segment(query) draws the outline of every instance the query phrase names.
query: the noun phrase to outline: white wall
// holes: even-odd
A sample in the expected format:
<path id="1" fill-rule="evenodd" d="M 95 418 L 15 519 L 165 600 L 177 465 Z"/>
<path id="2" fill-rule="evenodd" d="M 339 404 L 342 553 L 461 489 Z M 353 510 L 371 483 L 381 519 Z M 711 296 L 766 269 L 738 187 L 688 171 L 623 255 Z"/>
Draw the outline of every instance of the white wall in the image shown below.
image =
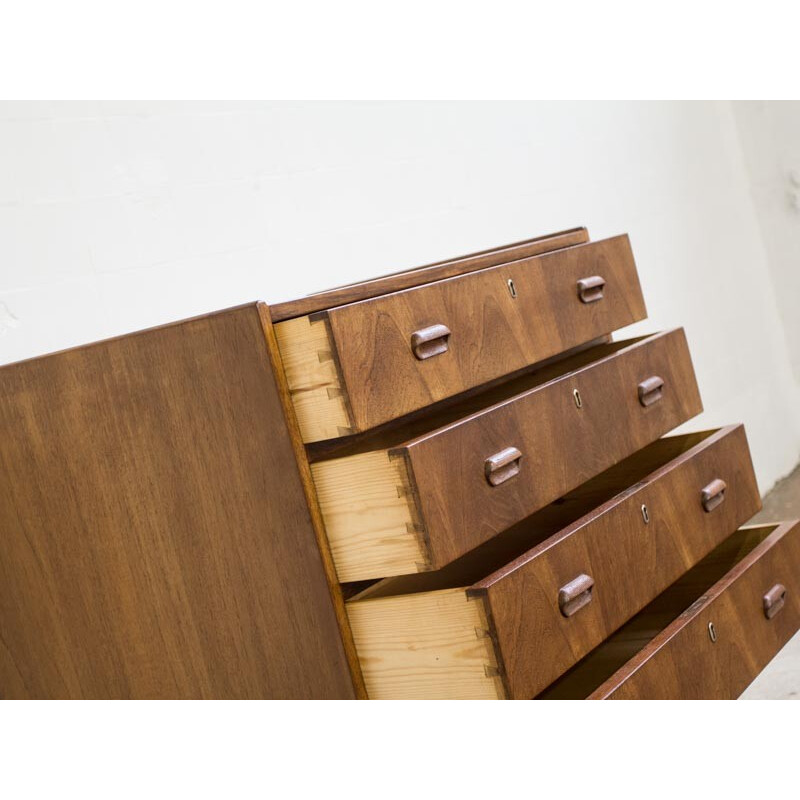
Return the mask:
<path id="1" fill-rule="evenodd" d="M 800 314 L 797 309 L 800 298 L 800 102 L 758 102 L 733 103 L 750 180 L 750 187 L 761 226 L 782 320 L 785 326 L 795 379 L 800 383 Z"/>
<path id="2" fill-rule="evenodd" d="M 796 365 L 798 326 L 784 328 L 778 306 L 797 298 L 797 284 L 774 286 L 730 104 L 498 104 L 314 104 L 0 103 L 0 364 L 253 299 L 275 300 L 583 223 L 595 238 L 630 232 L 651 317 L 638 331 L 685 325 L 707 412 L 687 428 L 745 421 L 762 490 L 791 469 L 800 455 L 800 394 L 785 331 L 793 337 Z"/>

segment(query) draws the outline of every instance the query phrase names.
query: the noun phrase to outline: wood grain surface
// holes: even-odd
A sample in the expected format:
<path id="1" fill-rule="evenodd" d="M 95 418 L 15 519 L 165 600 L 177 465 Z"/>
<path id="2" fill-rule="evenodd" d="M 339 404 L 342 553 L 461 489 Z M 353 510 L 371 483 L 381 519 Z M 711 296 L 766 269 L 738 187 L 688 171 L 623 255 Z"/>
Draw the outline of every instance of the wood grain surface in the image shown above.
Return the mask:
<path id="1" fill-rule="evenodd" d="M 666 436 L 650 444 L 559 498 L 555 501 L 442 568 L 429 572 L 390 577 L 355 587 L 349 594 L 350 598 L 377 597 L 475 585 L 479 589 L 488 578 L 497 578 L 519 566 L 525 565 L 529 557 L 539 546 L 557 542 L 562 538 L 559 534 L 573 528 L 585 518 L 591 519 L 605 508 L 624 501 L 640 488 L 638 484 L 657 479 L 664 472 L 668 472 L 671 463 L 713 444 L 716 440 L 734 432 L 738 426 L 721 429 Z M 541 552 L 546 553 L 549 547 L 542 547 Z"/>
<path id="2" fill-rule="evenodd" d="M 282 407 L 286 429 L 293 449 L 303 491 L 324 573 L 326 578 L 344 652 L 349 668 L 356 699 L 367 699 L 366 689 L 346 610 L 343 588 L 339 582 L 333 557 L 327 537 L 306 448 L 303 443 L 283 367 L 280 353 L 268 306 L 259 301 L 257 308 L 271 369 Z M 282 496 L 279 491 L 271 494 L 272 502 L 281 502 Z"/>
<path id="3" fill-rule="evenodd" d="M 0 369 L 0 530 L 0 694 L 7 698 L 350 698 L 356 694 L 311 513 L 256 305 L 250 305 Z"/>
<path id="4" fill-rule="evenodd" d="M 425 571 L 431 569 L 429 557 L 405 459 L 399 456 L 391 456 L 383 449 L 353 456 L 344 463 L 336 460 L 314 463 L 311 468 L 327 536 L 335 562 L 338 579 L 343 582 L 360 580 L 378 576 Z"/>
<path id="5" fill-rule="evenodd" d="M 298 325 L 297 321 L 276 325 L 278 340 L 292 346 L 293 360 L 306 368 L 286 374 L 306 443 L 323 434 L 314 415 L 320 413 L 319 403 L 310 403 L 308 397 L 323 394 L 335 400 L 341 393 L 351 428 L 345 428 L 343 411 L 324 425 L 329 434 L 343 435 L 360 433 L 515 372 L 643 318 L 646 313 L 628 237 L 621 237 L 567 249 L 483 270 L 350 305 L 333 308 L 310 321 L 326 320 L 330 344 L 319 344 L 318 336 L 310 337 L 309 352 L 302 352 L 297 342 L 291 342 L 280 325 Z M 440 354 L 420 359 L 411 347 L 416 333 L 445 328 L 449 331 L 447 346 Z M 577 287 L 579 279 L 601 272 L 606 282 L 603 298 L 599 302 L 581 303 Z M 335 404 L 326 402 L 322 412 L 333 413 Z M 331 367 L 338 369 L 338 378 L 331 381 Z M 514 297 L 509 289 L 509 280 L 514 284 Z"/>
<path id="6" fill-rule="evenodd" d="M 270 307 L 272 321 L 277 322 L 314 313 L 326 309 L 371 298 L 492 266 L 588 242 L 589 234 L 585 228 L 580 227 L 546 235 L 411 269 L 317 293 L 300 299 L 275 304 Z"/>
<path id="7" fill-rule="evenodd" d="M 334 352 L 327 320 L 321 319 L 314 321 L 307 316 L 287 321 L 273 328 L 276 336 L 284 371 L 284 376 L 298 422 L 301 438 L 305 443 L 347 436 L 353 431 L 353 425 Z"/>
<path id="8" fill-rule="evenodd" d="M 417 494 L 404 453 L 390 454 L 391 447 L 398 446 L 407 438 L 426 433 L 509 399 L 621 349 L 632 342 L 604 343 L 549 364 L 479 395 L 472 395 L 444 408 L 434 410 L 398 428 L 374 434 L 366 439 L 351 439 L 350 455 L 314 461 L 311 468 L 328 539 L 335 561 L 339 580 L 345 582 L 428 571 L 432 569 L 430 551 L 419 511 Z"/>
<path id="9" fill-rule="evenodd" d="M 406 454 L 416 490 L 419 510 L 434 569 L 443 566 L 550 503 L 703 410 L 684 333 L 679 329 L 640 340 L 584 367 L 443 428 L 413 440 L 391 452 Z M 483 474 L 486 459 L 508 447 L 516 447 L 522 454 L 519 473 L 514 478 L 492 487 Z M 637 384 L 655 373 L 666 381 L 661 401 L 644 408 L 638 400 Z M 578 389 L 583 403 L 578 409 L 573 392 Z"/>
<path id="10" fill-rule="evenodd" d="M 743 426 L 734 426 L 713 432 L 692 447 L 695 436 L 671 437 L 688 445 L 687 449 L 649 474 L 630 473 L 627 489 L 529 552 L 477 583 L 469 592 L 486 598 L 504 671 L 509 697 L 520 699 L 532 698 L 609 636 L 759 510 L 760 500 Z M 581 575 L 588 575 L 594 582 L 589 602 L 568 618 L 559 609 L 559 590 Z M 701 504 L 701 488 L 716 476 L 724 479 L 728 485 L 724 502 L 707 514 Z M 663 453 L 668 456 L 676 441 Z M 641 507 L 647 508 L 647 523 Z M 567 503 L 559 507 L 566 514 Z"/>
<path id="11" fill-rule="evenodd" d="M 546 698 L 641 699 L 736 699 L 800 627 L 800 523 L 794 521 L 775 525 L 745 528 L 738 531 L 643 610 L 607 642 L 601 645 L 541 696 Z M 764 595 L 779 582 L 787 588 L 784 607 L 770 619 L 764 612 Z"/>
<path id="12" fill-rule="evenodd" d="M 504 699 L 505 695 L 499 672 L 482 600 L 468 598 L 464 589 L 457 589 L 348 603 L 347 607 L 370 699 Z"/>
<path id="13" fill-rule="evenodd" d="M 320 505 L 341 580 L 355 581 L 439 569 L 507 529 L 702 410 L 690 357 L 682 330 L 600 345 L 512 381 L 384 435 L 360 442 L 354 454 L 313 463 L 314 478 L 320 481 Z M 511 446 L 523 453 L 518 474 L 503 483 L 491 486 L 485 475 L 486 460 Z M 637 383 L 656 371 L 667 381 L 662 400 L 645 408 L 638 402 Z M 584 400 L 578 409 L 572 392 L 578 387 Z M 376 444 L 390 445 L 385 451 L 369 449 Z M 410 433 L 418 434 L 414 439 L 402 441 Z M 400 467 L 390 456 L 405 462 Z"/>
<path id="14" fill-rule="evenodd" d="M 437 572 L 390 578 L 360 590 L 347 605 L 350 610 L 359 602 L 394 597 L 391 608 L 402 609 L 402 596 L 436 598 L 441 593 L 460 589 L 484 603 L 507 698 L 526 699 L 535 696 L 651 601 L 658 594 L 710 552 L 761 505 L 742 425 L 717 430 L 671 436 L 658 440 L 498 537 Z M 562 615 L 558 601 L 559 589 L 583 573 L 594 580 L 591 601 L 568 619 Z M 699 492 L 710 475 L 724 475 L 729 485 L 725 501 L 710 513 L 703 512 Z M 432 638 L 415 630 L 416 620 L 406 619 L 402 626 L 406 649 L 411 651 Z M 385 648 L 381 651 L 381 674 L 391 672 L 392 652 Z M 429 666 L 425 673 L 425 681 L 445 680 Z M 646 524 L 641 510 L 643 503 L 650 508 Z M 400 651 L 404 644 L 395 638 L 395 648 Z M 409 697 L 412 690 L 407 684 L 403 690 Z"/>

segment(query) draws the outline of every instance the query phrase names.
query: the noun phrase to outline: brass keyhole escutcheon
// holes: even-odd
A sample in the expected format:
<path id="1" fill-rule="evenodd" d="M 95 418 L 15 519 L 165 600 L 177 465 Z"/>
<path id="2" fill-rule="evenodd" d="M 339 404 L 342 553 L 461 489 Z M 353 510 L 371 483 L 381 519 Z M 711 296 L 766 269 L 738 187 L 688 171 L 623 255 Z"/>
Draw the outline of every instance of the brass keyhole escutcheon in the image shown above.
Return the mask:
<path id="1" fill-rule="evenodd" d="M 573 391 L 573 395 L 576 407 L 580 410 L 582 407 L 582 399 L 579 391 L 576 387 Z"/>
<path id="2" fill-rule="evenodd" d="M 510 294 L 513 299 L 517 299 L 517 294 L 515 285 L 513 279 L 508 279 L 507 284 Z"/>
<path id="3" fill-rule="evenodd" d="M 643 520 L 645 524 L 649 524 L 650 520 L 649 510 L 646 504 L 642 504 L 641 509 Z"/>
<path id="4" fill-rule="evenodd" d="M 709 637 L 712 643 L 717 643 L 717 634 L 716 629 L 713 622 L 708 622 L 708 629 Z"/>

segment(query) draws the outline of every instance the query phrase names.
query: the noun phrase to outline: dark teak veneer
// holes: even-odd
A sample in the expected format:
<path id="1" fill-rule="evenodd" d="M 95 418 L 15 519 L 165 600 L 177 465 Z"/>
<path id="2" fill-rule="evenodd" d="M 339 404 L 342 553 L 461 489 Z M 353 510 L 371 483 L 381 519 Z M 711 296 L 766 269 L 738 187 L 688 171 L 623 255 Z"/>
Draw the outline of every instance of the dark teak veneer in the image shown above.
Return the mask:
<path id="1" fill-rule="evenodd" d="M 0 696 L 7 698 L 295 698 L 356 697 L 363 690 L 337 583 L 325 577 L 332 569 L 319 523 L 307 468 L 300 455 L 286 406 L 266 309 L 252 305 L 0 368 L 0 531 Z"/>
<path id="2" fill-rule="evenodd" d="M 576 228 L 274 305 L 255 303 L 0 368 L 0 698 L 331 698 L 736 697 L 800 626 L 799 523 L 736 530 L 761 507 L 743 426 L 664 436 L 703 409 L 683 329 L 614 342 L 610 335 L 647 314 L 628 236 L 591 242 L 585 228 Z"/>

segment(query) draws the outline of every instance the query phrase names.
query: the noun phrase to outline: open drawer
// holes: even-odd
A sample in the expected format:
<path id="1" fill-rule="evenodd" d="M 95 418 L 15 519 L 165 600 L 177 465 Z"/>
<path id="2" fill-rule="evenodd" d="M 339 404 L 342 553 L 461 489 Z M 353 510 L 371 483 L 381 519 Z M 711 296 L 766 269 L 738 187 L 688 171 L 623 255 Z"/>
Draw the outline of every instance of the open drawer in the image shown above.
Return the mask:
<path id="1" fill-rule="evenodd" d="M 372 698 L 533 698 L 696 564 L 761 507 L 743 426 L 732 426 L 720 430 L 662 438 L 439 572 L 385 579 L 364 590 L 346 604 L 368 692 Z"/>
<path id="2" fill-rule="evenodd" d="M 289 389 L 304 443 L 315 442 L 359 433 L 516 372 L 644 318 L 646 312 L 628 236 L 621 236 L 522 259 L 274 324 Z"/>
<path id="3" fill-rule="evenodd" d="M 377 440 L 371 439 L 350 455 L 311 463 L 311 470 L 339 580 L 349 582 L 439 569 L 701 412 L 702 408 L 684 331 L 679 330 L 597 346 L 509 382 Z"/>
<path id="4" fill-rule="evenodd" d="M 732 699 L 738 697 L 800 627 L 800 521 L 741 528 L 604 643 L 540 696 L 547 699 Z"/>

